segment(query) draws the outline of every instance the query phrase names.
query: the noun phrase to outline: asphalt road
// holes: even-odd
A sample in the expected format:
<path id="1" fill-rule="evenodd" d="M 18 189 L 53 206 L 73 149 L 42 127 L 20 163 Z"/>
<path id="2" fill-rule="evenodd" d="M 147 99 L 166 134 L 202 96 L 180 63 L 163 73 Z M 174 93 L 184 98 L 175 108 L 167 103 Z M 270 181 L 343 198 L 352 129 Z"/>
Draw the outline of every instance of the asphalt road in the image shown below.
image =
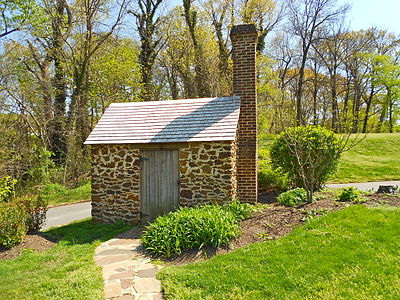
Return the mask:
<path id="1" fill-rule="evenodd" d="M 358 183 L 338 184 L 327 184 L 326 186 L 330 188 L 341 188 L 353 186 L 354 187 L 361 191 L 377 191 L 380 185 L 388 185 L 399 186 L 400 188 L 400 181 L 384 181 L 382 182 L 374 182 Z"/>
<path id="2" fill-rule="evenodd" d="M 47 219 L 45 225 L 41 230 L 47 229 L 51 227 L 67 224 L 74 221 L 83 219 L 91 217 L 91 202 L 85 202 L 81 203 L 73 204 L 50 208 L 47 212 Z"/>
<path id="3" fill-rule="evenodd" d="M 86 202 L 82 203 L 79 203 L 50 208 L 47 213 L 47 220 L 45 226 L 42 228 L 45 229 L 56 226 L 67 224 L 74 221 L 83 219 L 91 217 L 91 202 Z M 386 181 L 384 182 L 375 182 L 359 183 L 337 184 L 328 184 L 325 186 L 332 188 L 340 188 L 352 186 L 362 191 L 370 191 L 368 190 L 376 191 L 380 185 L 389 185 L 400 186 L 400 181 Z"/>

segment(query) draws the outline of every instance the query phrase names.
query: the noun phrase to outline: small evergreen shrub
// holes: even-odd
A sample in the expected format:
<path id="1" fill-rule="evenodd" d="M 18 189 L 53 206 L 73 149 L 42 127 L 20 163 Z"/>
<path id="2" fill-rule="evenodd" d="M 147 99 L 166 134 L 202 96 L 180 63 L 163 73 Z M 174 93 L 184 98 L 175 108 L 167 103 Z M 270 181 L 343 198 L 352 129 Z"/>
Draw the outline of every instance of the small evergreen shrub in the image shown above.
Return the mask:
<path id="1" fill-rule="evenodd" d="M 208 205 L 191 208 L 183 207 L 174 212 L 159 217 L 151 224 L 147 228 L 141 238 L 144 246 L 150 253 L 158 255 L 163 255 L 167 258 L 180 253 L 185 249 L 197 248 L 201 249 L 206 246 L 213 246 L 217 247 L 229 243 L 230 239 L 239 235 L 240 231 L 239 226 L 239 220 L 248 217 L 250 212 L 249 205 L 234 202 L 225 206 L 212 205 Z"/>
<path id="2" fill-rule="evenodd" d="M 27 227 L 26 222 L 27 216 L 26 212 L 23 208 L 19 203 L 12 202 L 10 203 L 4 203 L 0 204 L 0 245 L 5 247 L 10 248 L 15 245 L 20 243 L 26 235 L 27 231 Z"/>
<path id="3" fill-rule="evenodd" d="M 363 202 L 362 198 L 361 197 L 361 193 L 360 191 L 353 187 L 349 187 L 347 188 L 343 188 L 340 195 L 338 200 L 344 202 Z"/>
<path id="4" fill-rule="evenodd" d="M 279 195 L 277 199 L 278 203 L 279 203 L 286 206 L 294 207 L 298 205 L 307 201 L 307 192 L 302 188 L 296 188 L 283 193 Z"/>

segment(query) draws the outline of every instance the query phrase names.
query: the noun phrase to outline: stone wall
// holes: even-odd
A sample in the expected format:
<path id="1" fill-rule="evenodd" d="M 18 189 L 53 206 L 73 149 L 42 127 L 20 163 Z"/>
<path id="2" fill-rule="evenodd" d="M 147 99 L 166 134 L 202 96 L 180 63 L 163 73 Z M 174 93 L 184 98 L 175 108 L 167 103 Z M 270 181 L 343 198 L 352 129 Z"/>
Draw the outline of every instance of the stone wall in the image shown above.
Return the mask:
<path id="1" fill-rule="evenodd" d="M 92 216 L 94 220 L 108 223 L 112 223 L 119 219 L 129 223 L 137 223 L 140 218 L 140 209 L 139 190 L 140 186 L 139 177 L 140 168 L 139 155 L 139 150 L 132 144 L 124 144 L 120 145 L 92 145 Z"/>
<path id="2" fill-rule="evenodd" d="M 140 151 L 137 144 L 122 144 L 120 145 L 92 145 L 92 215 L 94 220 L 108 223 L 112 223 L 119 219 L 123 220 L 128 223 L 136 223 L 140 221 Z M 180 205 L 191 206 L 205 202 L 222 203 L 236 197 L 237 192 L 236 171 L 236 154 L 237 148 L 235 142 L 206 142 L 202 143 L 185 143 L 177 144 L 175 149 L 179 149 L 179 163 L 181 187 L 180 194 Z M 169 148 L 174 148 L 174 144 L 168 144 Z"/>
<path id="3" fill-rule="evenodd" d="M 181 182 L 180 205 L 191 206 L 206 202 L 223 203 L 236 197 L 237 190 L 236 177 L 236 143 L 228 142 L 214 142 L 210 143 L 189 143 L 187 146 L 180 149 L 180 178 Z"/>

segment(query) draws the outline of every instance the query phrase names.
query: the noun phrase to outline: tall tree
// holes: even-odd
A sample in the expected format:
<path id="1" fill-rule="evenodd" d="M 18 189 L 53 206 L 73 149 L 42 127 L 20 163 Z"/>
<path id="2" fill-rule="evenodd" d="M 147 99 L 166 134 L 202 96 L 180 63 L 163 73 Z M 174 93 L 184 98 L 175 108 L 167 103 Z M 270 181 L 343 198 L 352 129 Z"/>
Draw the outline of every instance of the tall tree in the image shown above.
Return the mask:
<path id="1" fill-rule="evenodd" d="M 307 60 L 310 49 L 313 44 L 321 38 L 318 34 L 320 28 L 328 23 L 336 21 L 344 16 L 344 14 L 348 11 L 349 7 L 348 5 L 339 6 L 337 0 L 290 0 L 288 4 L 290 29 L 297 37 L 298 35 L 301 50 L 299 72 L 296 94 L 296 119 L 298 125 L 306 123 L 305 122 L 302 111 L 302 102 L 303 94 L 304 74 Z"/>
<path id="2" fill-rule="evenodd" d="M 161 20 L 158 11 L 163 0 L 136 0 L 136 2 L 138 9 L 129 11 L 135 16 L 137 28 L 139 34 L 141 45 L 141 50 L 139 56 L 139 61 L 141 66 L 142 78 L 142 99 L 145 101 L 153 100 L 153 69 L 155 61 L 159 52 L 162 40 L 161 36 L 156 35 Z"/>
<path id="3" fill-rule="evenodd" d="M 203 47 L 196 34 L 197 25 L 198 17 L 198 13 L 196 9 L 192 5 L 192 0 L 183 0 L 184 15 L 187 27 L 190 34 L 194 50 L 195 62 L 195 73 L 196 91 L 198 97 L 207 97 L 211 96 L 210 88 L 207 79 L 208 75 L 207 68 L 205 65 L 204 51 Z"/>

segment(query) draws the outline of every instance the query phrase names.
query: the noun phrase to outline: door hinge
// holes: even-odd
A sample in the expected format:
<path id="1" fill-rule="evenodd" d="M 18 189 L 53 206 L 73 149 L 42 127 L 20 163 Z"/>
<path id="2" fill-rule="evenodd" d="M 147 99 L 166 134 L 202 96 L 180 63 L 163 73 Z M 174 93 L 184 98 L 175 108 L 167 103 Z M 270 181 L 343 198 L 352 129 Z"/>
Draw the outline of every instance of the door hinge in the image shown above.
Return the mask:
<path id="1" fill-rule="evenodd" d="M 140 156 L 139 159 L 140 162 L 149 160 L 150 159 Z"/>
<path id="2" fill-rule="evenodd" d="M 179 178 L 177 181 L 178 186 L 179 185 L 181 185 L 181 180 Z"/>

